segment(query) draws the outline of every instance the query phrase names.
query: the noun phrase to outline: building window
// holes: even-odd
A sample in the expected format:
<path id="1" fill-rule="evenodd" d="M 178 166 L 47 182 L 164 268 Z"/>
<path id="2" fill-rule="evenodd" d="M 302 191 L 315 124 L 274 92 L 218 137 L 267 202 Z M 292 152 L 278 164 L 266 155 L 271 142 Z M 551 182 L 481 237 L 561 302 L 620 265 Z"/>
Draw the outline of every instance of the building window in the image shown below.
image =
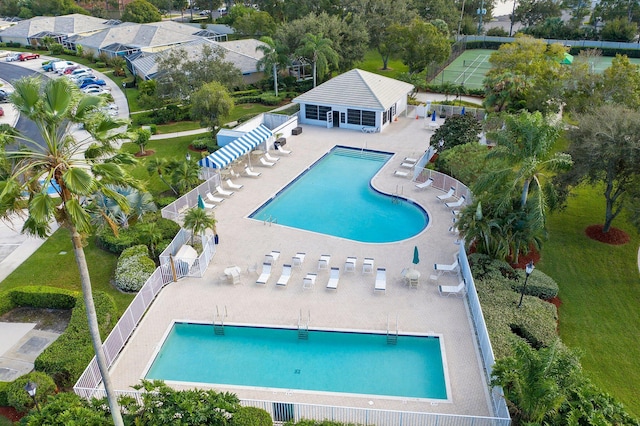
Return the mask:
<path id="1" fill-rule="evenodd" d="M 361 123 L 363 126 L 374 127 L 376 126 L 376 113 L 372 111 L 362 111 L 362 121 Z"/>
<path id="2" fill-rule="evenodd" d="M 331 112 L 331 107 L 323 106 L 319 106 L 318 109 L 319 113 L 318 114 L 318 120 L 323 121 L 327 121 L 327 113 Z"/>
<path id="3" fill-rule="evenodd" d="M 305 117 L 306 119 L 323 121 L 327 121 L 327 113 L 331 111 L 331 107 L 314 105 L 306 104 L 305 107 Z"/>

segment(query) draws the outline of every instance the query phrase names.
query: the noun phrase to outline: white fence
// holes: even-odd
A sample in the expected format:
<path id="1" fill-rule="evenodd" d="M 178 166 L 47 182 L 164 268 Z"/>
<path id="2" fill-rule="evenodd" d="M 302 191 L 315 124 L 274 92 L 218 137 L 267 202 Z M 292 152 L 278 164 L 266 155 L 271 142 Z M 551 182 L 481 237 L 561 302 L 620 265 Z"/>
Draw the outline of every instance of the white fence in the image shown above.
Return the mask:
<path id="1" fill-rule="evenodd" d="M 557 43 L 574 48 L 605 49 L 621 49 L 640 50 L 640 43 L 618 42 L 614 42 L 591 40 L 571 40 L 549 39 L 545 39 L 546 43 L 553 44 Z M 459 40 L 465 43 L 474 42 L 495 43 L 510 43 L 514 41 L 514 37 L 481 36 L 480 36 L 466 35 Z"/>
<path id="2" fill-rule="evenodd" d="M 220 175 L 217 173 L 214 173 L 200 177 L 208 179 L 197 187 L 162 209 L 161 214 L 163 218 L 167 218 L 179 223 L 181 222 L 188 209 L 198 207 L 198 195 L 202 196 L 206 202 L 206 195 L 209 191 L 212 194 L 216 192 L 216 186 L 221 185 Z M 200 173 L 206 172 L 206 168 L 202 168 Z"/>
<path id="3" fill-rule="evenodd" d="M 208 266 L 216 251 L 215 239 L 213 235 L 207 234 L 201 237 L 202 241 L 202 252 L 198 257 L 192 258 L 183 258 L 176 255 L 182 247 L 190 242 L 192 235 L 190 231 L 181 228 L 169 245 L 159 256 L 160 264 L 160 268 L 165 276 L 170 280 L 177 279 L 184 277 L 202 277 Z"/>
<path id="4" fill-rule="evenodd" d="M 145 283 L 102 345 L 107 361 L 107 365 L 110 367 L 120 352 L 135 329 L 138 323 L 144 314 L 164 285 L 171 281 L 164 280 L 161 268 L 157 268 Z M 74 392 L 79 395 L 86 398 L 97 397 L 102 397 L 104 394 L 95 395 L 102 381 L 97 362 L 94 357 L 78 380 L 74 386 Z"/>
<path id="5" fill-rule="evenodd" d="M 433 179 L 432 187 L 442 190 L 446 192 L 451 188 L 455 189 L 454 196 L 457 198 L 464 196 L 466 200 L 465 205 L 470 203 L 472 199 L 472 194 L 469 188 L 456 179 L 445 174 L 429 169 L 424 169 L 419 175 L 417 182 L 425 182 L 429 177 Z"/>

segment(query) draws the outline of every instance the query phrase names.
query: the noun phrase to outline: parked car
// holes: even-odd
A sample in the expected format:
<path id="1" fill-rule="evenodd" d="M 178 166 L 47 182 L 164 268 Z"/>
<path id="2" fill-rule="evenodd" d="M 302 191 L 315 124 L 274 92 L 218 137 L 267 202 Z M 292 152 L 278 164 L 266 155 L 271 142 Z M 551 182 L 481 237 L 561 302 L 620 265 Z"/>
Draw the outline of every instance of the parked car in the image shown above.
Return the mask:
<path id="1" fill-rule="evenodd" d="M 58 74 L 62 74 L 65 69 L 71 66 L 73 66 L 78 65 L 70 61 L 58 61 L 60 62 L 55 62 L 52 66 L 52 70 Z"/>
<path id="2" fill-rule="evenodd" d="M 10 62 L 17 61 L 19 60 L 20 54 L 18 53 L 14 53 L 9 55 L 8 55 L 5 60 L 6 62 Z"/>
<path id="3" fill-rule="evenodd" d="M 92 73 L 92 70 L 88 68 L 77 68 L 66 75 L 71 76 L 75 76 L 83 74 L 88 74 Z"/>
<path id="4" fill-rule="evenodd" d="M 36 53 L 24 52 L 19 55 L 19 61 L 22 61 L 34 59 L 38 59 L 40 56 L 40 55 Z"/>
<path id="5" fill-rule="evenodd" d="M 103 90 L 111 91 L 111 88 L 107 86 L 102 86 L 95 84 L 90 84 L 87 86 L 80 90 L 85 91 L 93 88 L 97 88 Z"/>
<path id="6" fill-rule="evenodd" d="M 80 81 L 78 85 L 79 85 L 80 89 L 82 89 L 88 86 L 93 84 L 101 86 L 105 86 L 106 84 L 105 80 L 99 79 L 92 79 L 91 78 Z"/>
<path id="7" fill-rule="evenodd" d="M 56 62 L 60 62 L 63 60 L 59 59 L 53 59 L 51 60 L 43 63 L 42 66 L 43 71 L 48 72 L 53 71 L 53 67 Z"/>
<path id="8" fill-rule="evenodd" d="M 0 89 L 0 102 L 4 102 L 7 101 L 8 98 L 10 94 L 11 93 L 3 89 Z"/>
<path id="9" fill-rule="evenodd" d="M 77 74 L 67 74 L 66 76 L 72 81 L 77 83 L 79 81 L 89 78 L 96 78 L 94 74 L 92 72 L 88 71 L 84 71 Z"/>
<path id="10" fill-rule="evenodd" d="M 2 107 L 0 107 L 0 116 L 4 116 L 4 111 Z"/>
<path id="11" fill-rule="evenodd" d="M 66 67 L 61 73 L 62 74 L 67 75 L 74 71 L 75 70 L 80 68 L 82 66 L 75 64 L 74 65 Z"/>
<path id="12" fill-rule="evenodd" d="M 109 94 L 111 93 L 107 90 L 103 89 L 99 87 L 92 87 L 94 88 L 87 89 L 85 88 L 81 90 L 86 94 L 91 95 L 96 95 Z"/>

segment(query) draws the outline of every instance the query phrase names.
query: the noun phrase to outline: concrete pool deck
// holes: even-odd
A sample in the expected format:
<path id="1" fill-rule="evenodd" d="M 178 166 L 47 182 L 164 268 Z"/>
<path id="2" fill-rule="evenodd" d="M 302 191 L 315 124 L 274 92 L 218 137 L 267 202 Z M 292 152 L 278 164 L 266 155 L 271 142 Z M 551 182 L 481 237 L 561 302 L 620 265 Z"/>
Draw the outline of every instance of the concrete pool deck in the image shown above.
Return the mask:
<path id="1" fill-rule="evenodd" d="M 439 334 L 443 336 L 446 372 L 451 391 L 449 402 L 370 396 L 354 396 L 281 389 L 259 389 L 215 386 L 217 390 L 234 392 L 242 399 L 251 399 L 407 411 L 486 416 L 492 415 L 473 329 L 464 298 L 439 296 L 436 283 L 430 281 L 434 263 L 451 263 L 460 247 L 454 243 L 455 236 L 448 231 L 452 221 L 451 211 L 434 197 L 442 192 L 434 188 L 418 191 L 410 180 L 393 176 L 406 156 L 416 157 L 425 151 L 432 132 L 425 127 L 425 120 L 401 117 L 381 134 L 365 134 L 349 130 L 304 126 L 302 135 L 287 138 L 287 147 L 294 152 L 281 160 L 272 168 L 254 166 L 254 170 L 262 172 L 261 178 L 236 178 L 244 187 L 215 209 L 220 240 L 216 253 L 204 277 L 183 279 L 164 288 L 148 311 L 111 370 L 115 389 L 126 390 L 139 382 L 166 332 L 174 320 L 212 323 L 216 312 L 228 314 L 224 320 L 226 324 L 267 325 L 297 328 L 300 312 L 304 320 L 310 316 L 310 329 L 339 329 L 386 332 L 388 323 L 394 330 L 397 316 L 399 333 Z M 385 244 L 361 243 L 248 219 L 248 215 L 336 145 L 341 145 L 380 150 L 397 153 L 374 178 L 372 184 L 384 193 L 399 193 L 423 206 L 430 215 L 430 224 L 419 235 L 403 241 Z M 385 267 L 387 271 L 387 289 L 385 294 L 374 292 L 375 274 L 362 274 L 363 257 L 375 258 L 375 267 Z M 256 285 L 257 272 L 247 272 L 255 264 L 259 273 L 265 255 L 274 250 L 282 252 L 266 285 Z M 420 263 L 415 267 L 422 275 L 417 289 L 409 289 L 401 280 L 401 269 L 411 266 L 414 245 L 420 250 Z M 318 258 L 324 254 L 331 255 L 330 266 L 340 266 L 341 275 L 338 290 L 327 290 L 328 271 L 317 271 Z M 294 268 L 287 287 L 275 286 L 284 265 L 298 252 L 306 252 L 302 268 Z M 231 265 L 242 268 L 241 285 L 234 286 L 222 282 L 223 270 Z M 309 272 L 319 272 L 314 289 L 303 291 L 301 278 Z M 356 272 L 343 272 L 347 256 L 357 256 Z M 453 285 L 459 283 L 456 275 L 442 275 L 438 284 Z"/>

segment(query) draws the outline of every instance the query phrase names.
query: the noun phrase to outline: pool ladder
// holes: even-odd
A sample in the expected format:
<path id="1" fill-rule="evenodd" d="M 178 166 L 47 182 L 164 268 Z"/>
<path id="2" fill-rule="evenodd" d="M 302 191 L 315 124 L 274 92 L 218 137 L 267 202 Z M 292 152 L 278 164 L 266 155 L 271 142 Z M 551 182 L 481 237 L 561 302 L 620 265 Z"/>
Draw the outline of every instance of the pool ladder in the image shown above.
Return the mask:
<path id="1" fill-rule="evenodd" d="M 399 204 L 401 201 L 401 195 L 403 195 L 403 185 L 396 185 L 396 189 L 392 196 L 392 200 L 391 200 L 393 204 Z"/>
<path id="2" fill-rule="evenodd" d="M 301 340 L 308 340 L 309 325 L 310 319 L 310 310 L 307 315 L 306 321 L 303 320 L 302 315 L 302 310 L 300 310 L 298 322 L 298 339 Z"/>
<path id="3" fill-rule="evenodd" d="M 398 315 L 396 315 L 395 328 L 395 332 L 393 332 L 390 328 L 390 319 L 388 315 L 387 319 L 387 344 L 390 345 L 395 345 L 397 344 L 398 334 Z"/>
<path id="4" fill-rule="evenodd" d="M 216 304 L 216 311 L 214 314 L 214 319 L 213 323 L 214 329 L 214 334 L 217 335 L 225 335 L 224 328 L 224 320 L 227 316 L 227 309 L 225 304 L 224 309 L 224 314 L 222 315 L 220 314 L 218 306 Z"/>
<path id="5" fill-rule="evenodd" d="M 264 221 L 264 225 L 267 225 L 268 222 L 269 226 L 271 226 L 271 224 L 276 223 L 276 224 L 278 223 L 277 218 L 271 216 L 271 215 L 266 219 Z"/>

